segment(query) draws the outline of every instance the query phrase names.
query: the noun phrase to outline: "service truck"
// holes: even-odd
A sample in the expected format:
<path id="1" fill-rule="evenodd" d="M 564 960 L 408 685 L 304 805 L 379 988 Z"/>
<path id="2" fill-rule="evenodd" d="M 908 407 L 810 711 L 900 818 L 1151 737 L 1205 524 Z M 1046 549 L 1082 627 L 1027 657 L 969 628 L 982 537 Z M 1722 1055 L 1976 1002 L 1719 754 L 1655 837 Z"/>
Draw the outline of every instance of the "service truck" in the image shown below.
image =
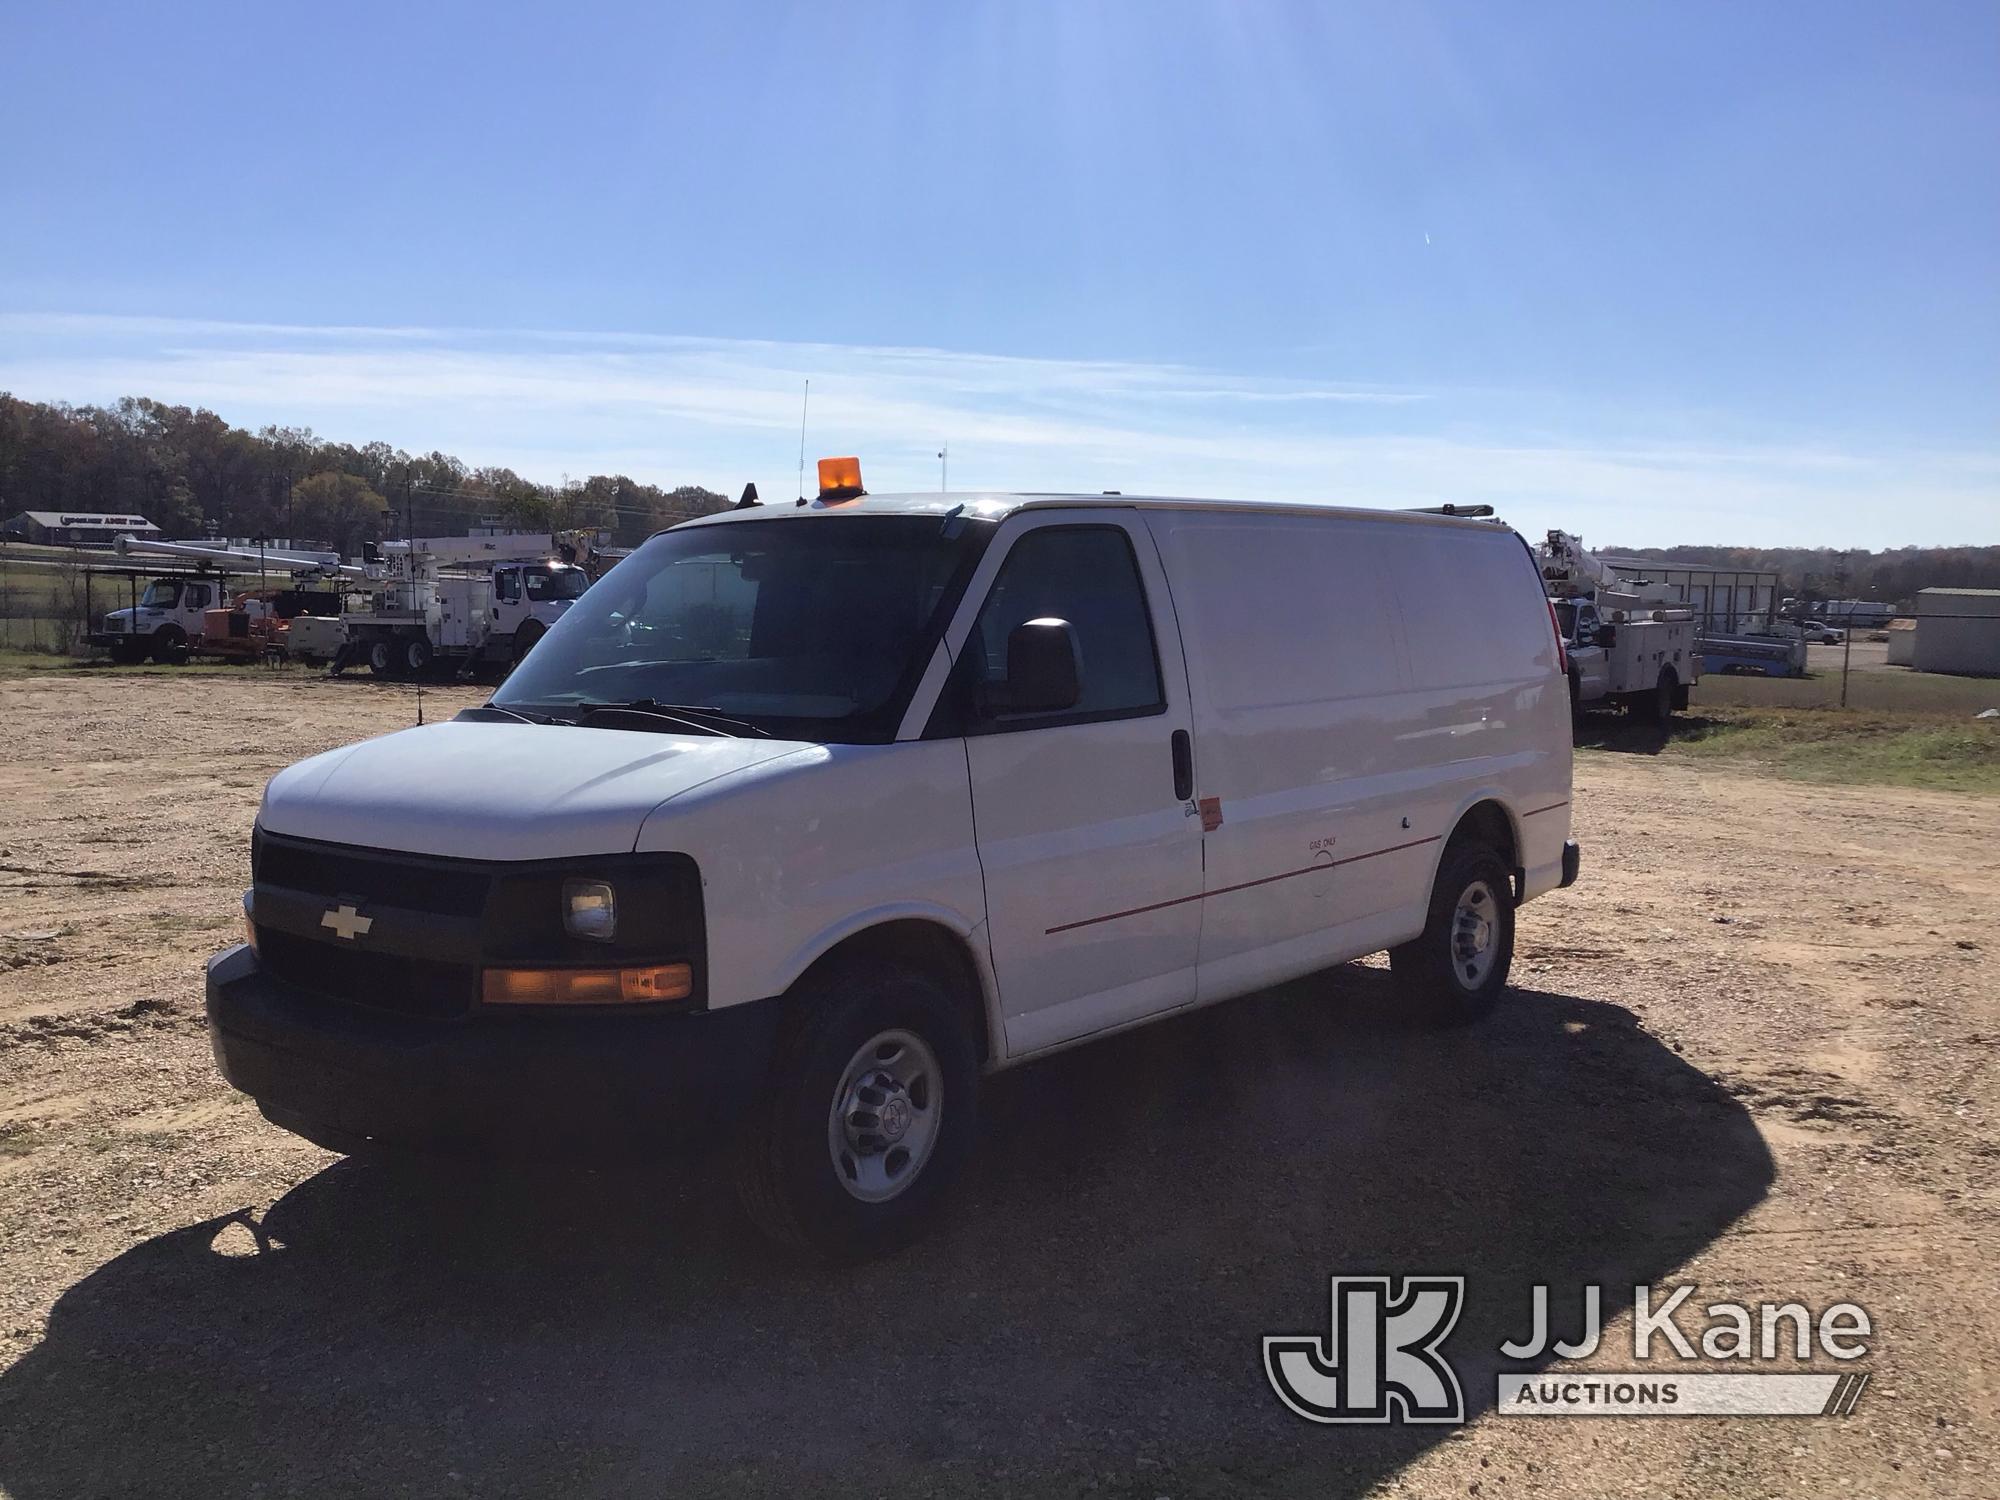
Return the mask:
<path id="1" fill-rule="evenodd" d="M 1537 556 L 1564 647 L 1573 715 L 1592 708 L 1625 707 L 1644 719 L 1661 722 L 1688 705 L 1690 688 L 1698 681 L 1702 658 L 1698 627 L 1691 610 L 1675 600 L 1648 597 L 1640 584 L 1618 583 L 1574 535 L 1551 530 Z"/>
<path id="2" fill-rule="evenodd" d="M 368 565 L 370 586 L 345 616 L 347 647 L 335 666 L 364 661 L 374 675 L 390 677 L 422 676 L 437 662 L 455 662 L 467 676 L 484 663 L 516 663 L 589 587 L 588 572 L 559 556 L 559 544 L 547 533 L 516 533 L 384 542 Z"/>

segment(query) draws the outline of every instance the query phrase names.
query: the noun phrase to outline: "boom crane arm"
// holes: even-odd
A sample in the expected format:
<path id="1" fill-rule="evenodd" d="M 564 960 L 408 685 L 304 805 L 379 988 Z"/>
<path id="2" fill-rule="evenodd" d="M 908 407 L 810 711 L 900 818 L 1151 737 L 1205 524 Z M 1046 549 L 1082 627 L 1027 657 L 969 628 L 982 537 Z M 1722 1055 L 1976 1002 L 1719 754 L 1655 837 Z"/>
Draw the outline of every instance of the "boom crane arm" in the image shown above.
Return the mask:
<path id="1" fill-rule="evenodd" d="M 121 536 L 113 544 L 118 555 L 136 554 L 170 556 L 207 562 L 219 566 L 241 563 L 255 564 L 286 572 L 364 578 L 369 575 L 361 565 L 343 563 L 338 553 L 327 551 L 295 551 L 147 540 Z"/>

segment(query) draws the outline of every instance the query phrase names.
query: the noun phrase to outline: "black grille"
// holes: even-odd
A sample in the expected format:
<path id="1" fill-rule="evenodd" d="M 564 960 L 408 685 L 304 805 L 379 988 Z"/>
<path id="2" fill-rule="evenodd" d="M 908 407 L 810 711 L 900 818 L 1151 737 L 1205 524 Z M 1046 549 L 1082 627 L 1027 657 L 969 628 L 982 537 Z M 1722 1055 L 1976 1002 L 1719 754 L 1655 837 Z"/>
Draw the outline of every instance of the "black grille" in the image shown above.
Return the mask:
<path id="1" fill-rule="evenodd" d="M 258 934 L 258 953 L 265 968 L 276 977 L 304 989 L 367 1007 L 429 1018 L 450 1018 L 465 1014 L 475 1001 L 479 977 L 476 968 L 345 948 L 264 928 Z"/>
<path id="2" fill-rule="evenodd" d="M 340 897 L 444 915 L 480 917 L 491 880 L 486 871 L 450 861 L 386 855 L 281 839 L 260 833 L 253 848 L 253 877 L 257 882 L 332 897 Z"/>

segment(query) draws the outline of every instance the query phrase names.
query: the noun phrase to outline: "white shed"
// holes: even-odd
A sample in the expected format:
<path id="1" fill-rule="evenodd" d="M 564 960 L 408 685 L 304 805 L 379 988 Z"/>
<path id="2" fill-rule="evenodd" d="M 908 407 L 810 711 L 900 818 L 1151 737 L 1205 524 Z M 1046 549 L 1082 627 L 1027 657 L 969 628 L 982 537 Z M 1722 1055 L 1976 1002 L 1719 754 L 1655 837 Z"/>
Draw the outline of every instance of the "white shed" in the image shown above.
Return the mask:
<path id="1" fill-rule="evenodd" d="M 1917 670 L 1972 675 L 2000 675 L 2000 589 L 1925 588 L 1917 596 L 1917 625 L 1912 664 Z"/>

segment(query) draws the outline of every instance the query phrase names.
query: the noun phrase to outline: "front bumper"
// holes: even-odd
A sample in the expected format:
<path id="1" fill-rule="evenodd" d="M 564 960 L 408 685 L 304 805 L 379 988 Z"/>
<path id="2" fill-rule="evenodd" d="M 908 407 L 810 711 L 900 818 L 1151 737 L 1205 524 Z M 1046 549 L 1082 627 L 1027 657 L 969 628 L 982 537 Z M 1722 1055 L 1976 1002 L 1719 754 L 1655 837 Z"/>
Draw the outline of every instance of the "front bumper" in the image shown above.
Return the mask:
<path id="1" fill-rule="evenodd" d="M 778 1025 L 779 1002 L 765 1001 L 718 1010 L 625 1016 L 473 1015 L 444 1020 L 374 1012 L 304 990 L 268 974 L 248 945 L 238 945 L 208 961 L 206 982 L 207 1011 L 214 1056 L 226 1081 L 255 1099 L 267 1118 L 329 1149 L 350 1152 L 473 1154 L 587 1160 L 641 1156 L 662 1147 L 689 1144 L 727 1127 L 762 1090 Z"/>

